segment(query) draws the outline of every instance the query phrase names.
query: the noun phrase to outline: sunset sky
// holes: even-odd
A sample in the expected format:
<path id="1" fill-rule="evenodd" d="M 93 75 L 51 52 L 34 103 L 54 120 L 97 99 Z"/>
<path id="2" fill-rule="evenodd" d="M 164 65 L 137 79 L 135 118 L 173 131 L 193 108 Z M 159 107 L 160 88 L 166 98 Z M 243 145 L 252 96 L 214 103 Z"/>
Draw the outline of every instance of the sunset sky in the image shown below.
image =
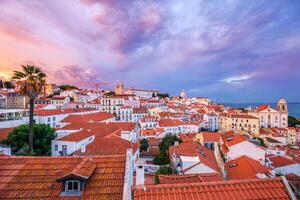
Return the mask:
<path id="1" fill-rule="evenodd" d="M 300 102 L 300 0 L 294 0 L 172 0 L 58 0 L 19 0 L 0 0 L 0 77 L 8 77 L 12 70 L 19 69 L 21 64 L 35 64 L 41 67 L 48 73 L 48 83 L 69 84 L 93 88 L 95 82 L 107 82 L 106 87 L 111 87 L 118 81 L 122 80 L 127 87 L 133 86 L 139 88 L 158 89 L 176 96 L 183 88 L 189 96 L 207 96 L 220 102 L 273 102 L 284 96 L 289 101 Z"/>

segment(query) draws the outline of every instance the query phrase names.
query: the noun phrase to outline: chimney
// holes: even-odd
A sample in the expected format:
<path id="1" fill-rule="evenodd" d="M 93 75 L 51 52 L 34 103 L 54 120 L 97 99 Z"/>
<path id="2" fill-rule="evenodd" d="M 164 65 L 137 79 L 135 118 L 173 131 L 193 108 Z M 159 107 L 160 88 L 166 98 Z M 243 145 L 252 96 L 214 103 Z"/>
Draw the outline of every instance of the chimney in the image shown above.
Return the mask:
<path id="1" fill-rule="evenodd" d="M 136 169 L 136 185 L 144 185 L 144 178 L 145 180 L 144 173 L 144 166 L 142 162 L 140 161 L 142 160 L 138 160 Z"/>
<path id="2" fill-rule="evenodd" d="M 86 145 L 82 145 L 81 148 L 81 153 L 85 153 L 86 151 Z"/>

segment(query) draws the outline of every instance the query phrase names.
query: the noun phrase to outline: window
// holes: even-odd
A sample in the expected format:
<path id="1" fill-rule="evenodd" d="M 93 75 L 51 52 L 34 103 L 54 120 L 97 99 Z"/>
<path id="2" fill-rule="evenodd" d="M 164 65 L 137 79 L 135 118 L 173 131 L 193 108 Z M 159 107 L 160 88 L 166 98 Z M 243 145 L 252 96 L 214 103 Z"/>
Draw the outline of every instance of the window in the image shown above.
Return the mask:
<path id="1" fill-rule="evenodd" d="M 51 120 L 51 118 L 49 116 L 48 119 L 47 119 L 49 123 Z"/>
<path id="2" fill-rule="evenodd" d="M 58 145 L 55 145 L 55 151 L 58 151 Z"/>
<path id="3" fill-rule="evenodd" d="M 52 117 L 52 120 L 55 121 L 56 121 L 56 117 Z"/>
<path id="4" fill-rule="evenodd" d="M 65 190 L 67 192 L 79 192 L 80 190 L 80 181 L 74 180 L 69 180 L 71 181 L 66 181 Z"/>

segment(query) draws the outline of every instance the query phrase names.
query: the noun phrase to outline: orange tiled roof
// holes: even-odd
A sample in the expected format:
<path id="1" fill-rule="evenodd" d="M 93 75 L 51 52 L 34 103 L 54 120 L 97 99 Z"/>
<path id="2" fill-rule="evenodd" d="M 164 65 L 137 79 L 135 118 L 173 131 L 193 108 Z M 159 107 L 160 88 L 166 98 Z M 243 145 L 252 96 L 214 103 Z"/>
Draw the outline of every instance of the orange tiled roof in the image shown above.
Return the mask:
<path id="1" fill-rule="evenodd" d="M 69 176 L 71 175 L 80 176 L 82 178 L 87 179 L 91 176 L 94 171 L 96 167 L 95 163 L 90 159 L 88 158 L 84 158 L 80 163 L 76 165 L 74 169 L 71 169 L 71 171 L 66 173 L 60 178 L 57 180 L 61 179 L 65 179 L 64 178 Z"/>
<path id="2" fill-rule="evenodd" d="M 221 135 L 221 137 L 223 141 L 226 145 L 227 146 L 231 146 L 235 145 L 244 141 L 246 141 L 246 140 L 243 136 L 239 134 L 234 134 L 236 133 L 229 131 L 231 132 L 228 132 L 224 134 Z"/>
<path id="3" fill-rule="evenodd" d="M 96 109 L 92 108 L 79 108 L 75 109 L 61 109 L 45 110 L 37 110 L 37 115 L 40 116 L 46 116 L 57 115 L 66 114 L 75 113 L 91 111 L 96 111 Z"/>
<path id="4" fill-rule="evenodd" d="M 289 165 L 296 164 L 296 162 L 291 159 L 281 156 L 274 156 L 269 158 L 270 160 L 273 164 L 272 164 L 275 168 Z"/>
<path id="5" fill-rule="evenodd" d="M 188 183 L 207 182 L 214 181 L 218 181 L 223 180 L 222 176 L 218 173 L 203 173 L 199 174 L 192 174 L 180 175 L 176 174 L 168 175 L 159 175 L 159 183 L 162 184 L 171 184 Z"/>
<path id="6" fill-rule="evenodd" d="M 176 119 L 160 119 L 158 122 L 160 127 L 167 127 L 174 126 L 178 126 L 183 124 L 183 122 Z"/>
<path id="7" fill-rule="evenodd" d="M 221 133 L 213 132 L 201 132 L 203 136 L 204 141 L 219 141 L 220 137 L 221 137 Z"/>
<path id="8" fill-rule="evenodd" d="M 0 129 L 0 141 L 4 140 L 5 138 L 6 140 L 10 132 L 12 132 L 14 128 L 2 128 L 4 129 Z"/>
<path id="9" fill-rule="evenodd" d="M 269 108 L 271 106 L 267 105 L 260 105 L 257 109 L 258 113 L 259 112 Z"/>
<path id="10" fill-rule="evenodd" d="M 268 173 L 272 170 L 262 165 L 257 161 L 250 158 L 246 156 L 242 156 L 236 159 L 225 163 L 225 166 L 227 173 L 229 179 L 253 179 L 257 178 L 256 174 L 259 173 L 263 174 Z"/>
<path id="11" fill-rule="evenodd" d="M 249 180 L 227 181 L 222 181 L 203 183 L 191 183 L 169 184 L 149 185 L 142 187 L 136 187 L 133 194 L 134 200 L 143 200 L 145 199 L 158 200 L 165 199 L 163 200 L 196 199 L 224 200 L 237 200 L 244 199 L 242 200 L 259 199 L 272 200 L 279 199 L 283 200 L 284 199 L 288 200 L 289 196 L 284 184 L 280 178 L 276 178 L 272 179 L 259 179 Z"/>
<path id="12" fill-rule="evenodd" d="M 57 181 L 61 176 L 65 174 L 71 169 L 78 167 L 79 173 L 85 176 L 91 172 L 84 167 L 90 167 L 89 163 L 83 164 L 80 168 L 80 165 L 87 157 L 0 157 L 0 198 L 9 199 L 64 199 L 60 195 L 60 193 L 63 189 L 63 183 Z M 98 156 L 88 157 L 92 163 L 96 166 L 95 170 L 92 173 L 82 194 L 82 199 L 122 199 L 126 158 L 123 156 L 117 155 L 111 156 Z M 78 197 L 72 197 L 72 199 L 81 199 Z"/>
<path id="13" fill-rule="evenodd" d="M 64 136 L 57 139 L 55 140 L 61 141 L 65 141 L 78 142 L 91 136 L 95 134 L 95 133 L 89 130 L 82 130 L 75 132 Z"/>
<path id="14" fill-rule="evenodd" d="M 99 112 L 95 113 L 88 114 L 76 115 L 70 115 L 63 119 L 61 122 L 66 123 L 80 123 L 93 121 L 94 122 L 100 122 L 109 119 L 114 118 L 114 115 L 111 114 L 106 112 Z"/>
<path id="15" fill-rule="evenodd" d="M 131 142 L 121 138 L 115 134 L 102 138 L 97 138 L 97 135 L 94 141 L 86 146 L 86 151 L 82 153 L 80 149 L 73 154 L 78 155 L 121 155 L 125 154 L 128 148 L 132 148 L 134 153 L 138 150 L 140 144 L 136 143 L 131 143 Z"/>
<path id="16" fill-rule="evenodd" d="M 202 163 L 211 168 L 217 171 L 219 170 L 214 153 L 213 151 L 203 146 L 202 146 L 195 142 L 191 141 L 187 141 L 180 144 L 176 146 L 170 146 L 169 149 L 169 153 L 170 157 L 174 154 L 176 154 L 178 156 L 189 156 L 193 157 L 198 156 L 200 163 L 196 163 L 198 164 Z M 186 168 L 185 171 L 187 170 Z"/>
<path id="17" fill-rule="evenodd" d="M 232 118 L 236 118 L 251 119 L 259 119 L 255 117 L 250 115 L 244 114 L 230 114 L 229 117 Z"/>

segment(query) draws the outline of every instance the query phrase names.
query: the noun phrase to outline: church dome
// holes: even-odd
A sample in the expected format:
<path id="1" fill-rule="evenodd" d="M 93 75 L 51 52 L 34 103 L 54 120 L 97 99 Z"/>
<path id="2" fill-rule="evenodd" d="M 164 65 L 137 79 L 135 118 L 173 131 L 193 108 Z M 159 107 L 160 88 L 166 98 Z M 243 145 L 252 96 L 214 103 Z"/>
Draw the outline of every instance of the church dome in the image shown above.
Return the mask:
<path id="1" fill-rule="evenodd" d="M 186 92 L 183 90 L 181 91 L 179 96 L 184 99 L 186 98 Z"/>

